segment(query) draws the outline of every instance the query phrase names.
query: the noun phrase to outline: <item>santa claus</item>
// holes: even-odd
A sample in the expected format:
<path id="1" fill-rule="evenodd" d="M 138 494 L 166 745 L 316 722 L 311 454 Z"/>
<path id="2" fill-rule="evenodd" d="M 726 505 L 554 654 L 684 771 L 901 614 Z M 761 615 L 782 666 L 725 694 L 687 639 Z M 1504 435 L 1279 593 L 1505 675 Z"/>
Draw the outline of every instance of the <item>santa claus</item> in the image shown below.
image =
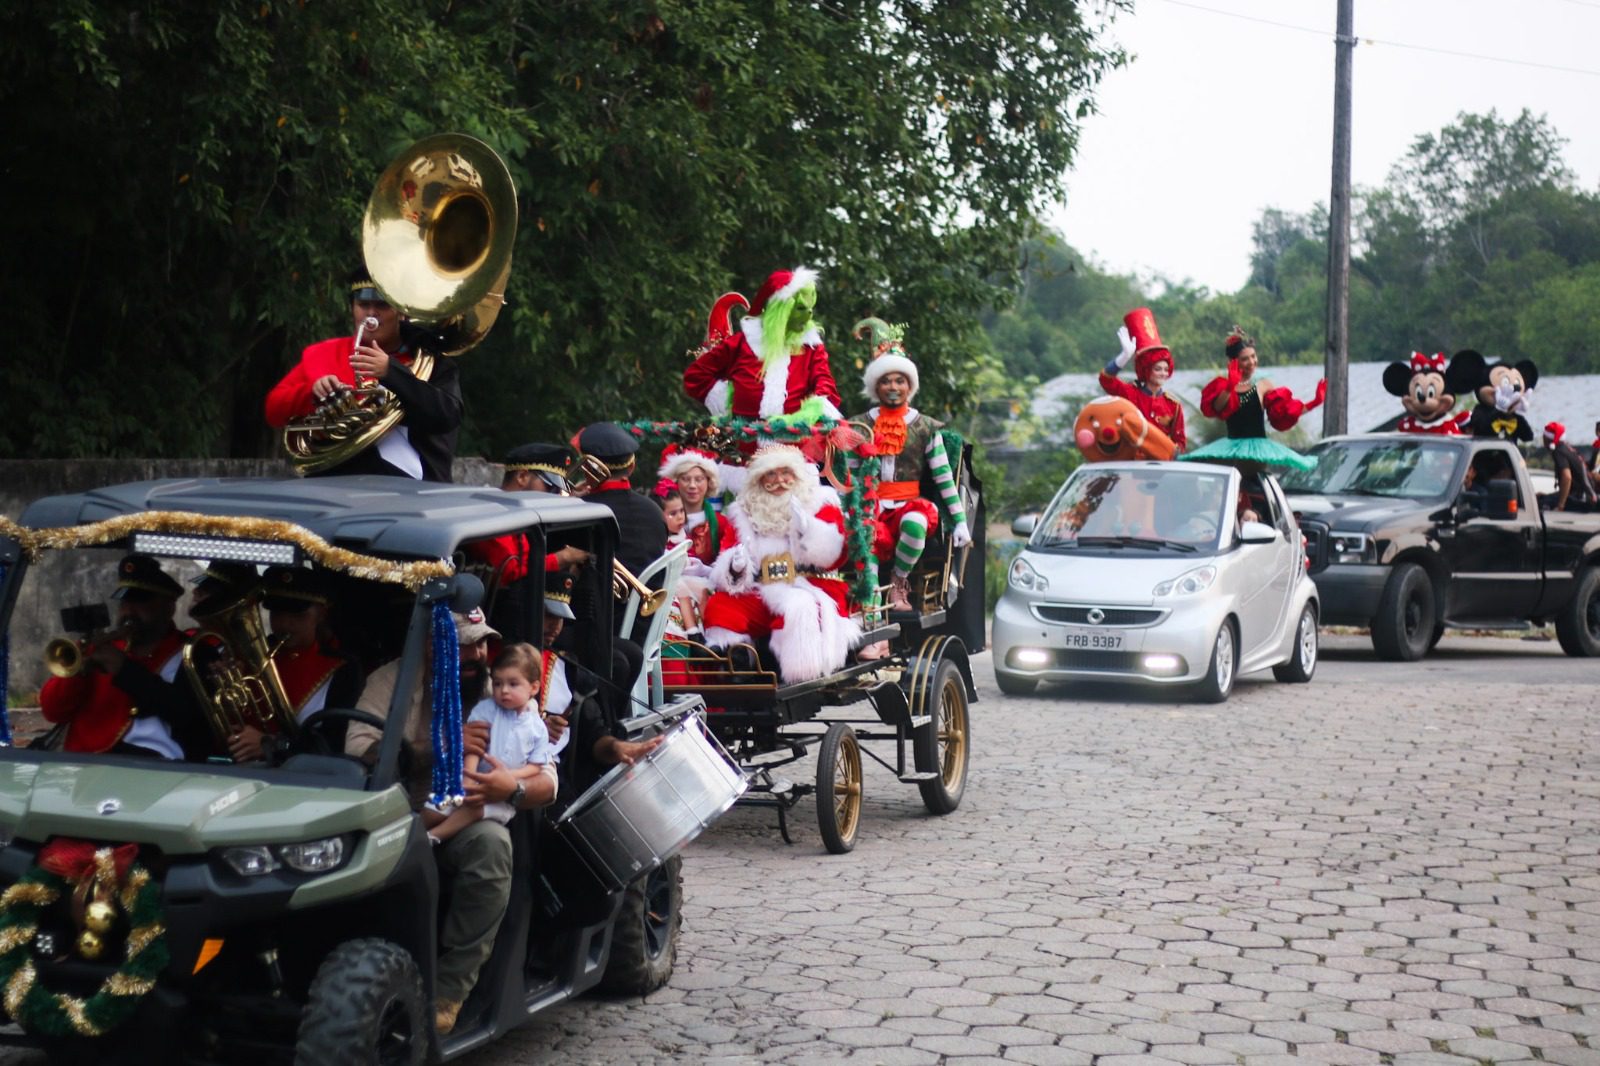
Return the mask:
<path id="1" fill-rule="evenodd" d="M 816 299 L 816 271 L 800 266 L 792 271 L 774 271 L 761 287 L 738 329 L 700 354 L 684 371 L 684 387 L 687 394 L 717 416 L 732 415 L 744 418 L 769 418 L 798 412 L 807 401 L 816 398 L 817 414 L 840 419 L 840 398 L 820 331 L 812 317 Z"/>
<path id="2" fill-rule="evenodd" d="M 833 493 L 820 485 L 817 470 L 796 447 L 772 444 L 758 451 L 749 465 L 746 486 L 725 513 L 739 542 L 723 551 L 710 571 L 713 592 L 706 602 L 703 618 L 708 646 L 724 649 L 767 637 L 783 678 L 790 683 L 817 678 L 841 668 L 861 634 L 860 624 L 848 614 L 846 581 L 829 573 L 844 564 L 846 543 L 844 517 Z"/>

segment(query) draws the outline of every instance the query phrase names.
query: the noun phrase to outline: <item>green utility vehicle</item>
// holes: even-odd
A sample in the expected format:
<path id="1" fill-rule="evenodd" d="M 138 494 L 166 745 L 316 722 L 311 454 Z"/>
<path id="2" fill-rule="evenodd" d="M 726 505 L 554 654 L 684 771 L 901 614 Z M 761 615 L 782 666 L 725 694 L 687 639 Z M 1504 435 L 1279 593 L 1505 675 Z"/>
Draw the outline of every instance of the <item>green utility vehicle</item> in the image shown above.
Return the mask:
<path id="1" fill-rule="evenodd" d="M 527 535 L 535 558 L 564 544 L 587 549 L 602 580 L 579 580 L 566 657 L 598 682 L 587 695 L 612 736 L 634 739 L 693 728 L 703 704 L 693 697 L 635 714 L 614 674 L 611 562 L 617 531 L 611 511 L 576 499 L 374 477 L 291 480 L 157 480 L 38 500 L 16 521 L 0 520 L 0 632 L 10 635 L 13 689 L 20 689 L 19 650 L 35 656 L 45 634 L 12 630 L 18 603 L 66 608 L 113 590 L 119 562 L 130 552 L 153 556 L 176 579 L 194 575 L 207 560 L 310 567 L 331 589 L 330 625 L 341 652 L 367 667 L 398 661 L 398 680 L 386 719 L 346 706 L 328 706 L 285 734 L 274 757 L 260 763 L 76 753 L 44 746 L 0 747 L 0 1022 L 0 1041 L 44 1048 L 53 1058 L 186 1062 L 413 1063 L 455 1059 L 560 1002 L 597 987 L 639 993 L 664 984 L 673 969 L 682 888 L 677 850 L 623 866 L 630 881 L 592 865 L 540 811 L 521 811 L 509 824 L 514 854 L 510 902 L 476 985 L 448 1036 L 435 1035 L 433 996 L 440 926 L 450 892 L 408 793 L 407 716 L 430 717 L 428 702 L 412 700 L 428 679 L 443 610 L 470 611 L 483 595 L 483 584 L 454 561 L 464 542 L 510 534 Z M 343 735 L 356 722 L 383 730 L 375 766 L 344 755 Z M 52 645 L 55 664 L 74 659 L 71 633 Z M 532 596 L 526 632 L 540 633 L 541 597 Z"/>

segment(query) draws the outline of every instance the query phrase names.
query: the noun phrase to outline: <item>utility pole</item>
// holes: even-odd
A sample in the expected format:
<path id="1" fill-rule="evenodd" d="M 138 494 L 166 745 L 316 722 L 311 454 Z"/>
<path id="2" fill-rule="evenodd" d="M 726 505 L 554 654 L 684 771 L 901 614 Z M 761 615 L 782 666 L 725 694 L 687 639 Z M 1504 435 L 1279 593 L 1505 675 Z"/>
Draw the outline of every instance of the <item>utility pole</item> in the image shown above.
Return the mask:
<path id="1" fill-rule="evenodd" d="M 1338 0 L 1337 15 L 1332 179 L 1329 218 L 1325 355 L 1326 400 L 1323 415 L 1323 436 L 1346 433 L 1348 428 L 1349 294 L 1351 150 L 1351 97 L 1353 50 L 1357 40 L 1353 34 L 1353 0 Z"/>

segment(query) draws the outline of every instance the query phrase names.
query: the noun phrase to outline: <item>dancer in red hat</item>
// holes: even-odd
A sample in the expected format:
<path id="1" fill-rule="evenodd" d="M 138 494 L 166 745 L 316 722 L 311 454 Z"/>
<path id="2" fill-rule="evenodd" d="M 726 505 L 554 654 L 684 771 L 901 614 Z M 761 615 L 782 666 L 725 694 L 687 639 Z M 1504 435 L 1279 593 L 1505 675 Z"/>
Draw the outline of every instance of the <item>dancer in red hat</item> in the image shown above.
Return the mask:
<path id="1" fill-rule="evenodd" d="M 812 417 L 842 418 L 839 395 L 819 327 L 814 323 L 817 271 L 804 267 L 772 273 L 758 292 L 737 330 L 696 358 L 684 371 L 684 391 L 712 414 L 766 419 L 801 412 L 803 404 Z"/>
<path id="2" fill-rule="evenodd" d="M 1137 408 L 1147 421 L 1161 429 L 1173 442 L 1180 453 L 1186 446 L 1183 410 L 1180 403 L 1165 393 L 1164 387 L 1174 371 L 1174 361 L 1169 349 L 1161 342 L 1152 311 L 1147 308 L 1138 308 L 1128 313 L 1117 333 L 1122 346 L 1121 353 L 1106 364 L 1099 377 L 1100 384 L 1107 394 L 1128 400 Z M 1117 375 L 1131 359 L 1133 363 L 1137 385 L 1130 385 L 1118 379 Z"/>

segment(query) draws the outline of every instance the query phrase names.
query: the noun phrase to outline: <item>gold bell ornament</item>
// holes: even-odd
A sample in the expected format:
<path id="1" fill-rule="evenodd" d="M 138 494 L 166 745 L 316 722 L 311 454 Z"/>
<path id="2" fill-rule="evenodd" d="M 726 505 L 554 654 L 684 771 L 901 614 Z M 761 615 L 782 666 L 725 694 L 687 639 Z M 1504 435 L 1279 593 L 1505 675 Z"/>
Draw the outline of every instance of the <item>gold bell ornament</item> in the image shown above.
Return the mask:
<path id="1" fill-rule="evenodd" d="M 101 900 L 95 900 L 86 906 L 84 920 L 84 927 L 88 932 L 102 936 L 110 931 L 116 919 L 116 910 L 111 904 Z"/>
<path id="2" fill-rule="evenodd" d="M 79 935 L 76 941 L 76 947 L 79 954 L 84 958 L 90 960 L 98 959 L 104 951 L 105 945 L 104 941 L 100 935 L 85 928 Z"/>

